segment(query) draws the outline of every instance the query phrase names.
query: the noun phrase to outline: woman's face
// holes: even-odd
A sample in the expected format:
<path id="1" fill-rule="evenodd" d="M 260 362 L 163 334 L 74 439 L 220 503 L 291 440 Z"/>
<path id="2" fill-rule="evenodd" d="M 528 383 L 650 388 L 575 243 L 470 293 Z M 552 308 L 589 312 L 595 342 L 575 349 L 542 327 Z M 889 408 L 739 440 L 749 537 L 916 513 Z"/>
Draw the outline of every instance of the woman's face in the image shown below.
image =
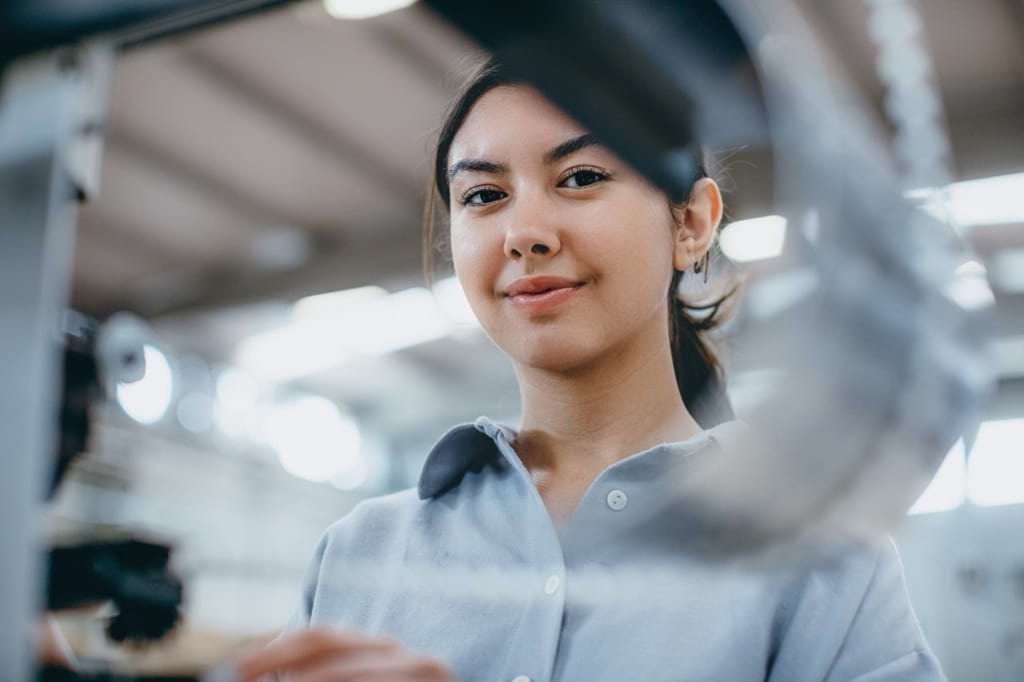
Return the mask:
<path id="1" fill-rule="evenodd" d="M 695 241 L 681 240 L 664 195 L 604 147 L 588 143 L 577 149 L 558 148 L 588 132 L 533 89 L 523 86 L 502 86 L 488 92 L 476 103 L 452 141 L 448 159 L 450 181 L 451 243 L 455 269 L 471 306 L 488 336 L 518 364 L 551 370 L 568 370 L 596 360 L 643 334 L 658 334 L 668 344 L 666 299 L 674 264 L 683 266 Z M 554 302 L 510 297 L 507 290 L 517 279 L 550 275 L 582 284 Z"/>

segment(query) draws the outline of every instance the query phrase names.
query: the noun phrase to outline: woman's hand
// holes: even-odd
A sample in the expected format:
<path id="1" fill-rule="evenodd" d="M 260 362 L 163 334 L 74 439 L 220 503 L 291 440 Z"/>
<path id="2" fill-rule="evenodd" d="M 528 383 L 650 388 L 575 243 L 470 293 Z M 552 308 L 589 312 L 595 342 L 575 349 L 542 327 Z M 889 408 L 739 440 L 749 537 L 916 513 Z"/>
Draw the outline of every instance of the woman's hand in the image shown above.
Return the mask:
<path id="1" fill-rule="evenodd" d="M 345 682 L 350 681 L 385 682 L 454 682 L 454 677 L 448 668 L 438 660 L 409 651 L 396 641 L 383 638 L 372 638 L 355 632 L 332 629 L 311 629 L 287 634 L 275 640 L 265 647 L 242 658 L 237 664 L 238 682 L 258 682 L 262 676 L 276 673 L 288 675 L 287 682 Z"/>

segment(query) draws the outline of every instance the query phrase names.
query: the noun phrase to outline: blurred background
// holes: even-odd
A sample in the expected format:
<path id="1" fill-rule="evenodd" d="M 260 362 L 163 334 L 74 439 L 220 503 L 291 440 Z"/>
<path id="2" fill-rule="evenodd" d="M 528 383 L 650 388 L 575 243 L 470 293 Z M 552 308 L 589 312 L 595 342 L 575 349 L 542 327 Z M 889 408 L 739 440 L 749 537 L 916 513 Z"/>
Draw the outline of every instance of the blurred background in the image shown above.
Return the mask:
<path id="1" fill-rule="evenodd" d="M 346 15 L 357 3 L 311 0 L 130 50 L 118 59 L 100 197 L 81 211 L 72 291 L 74 309 L 101 319 L 125 310 L 145 318 L 155 332 L 146 352 L 147 372 L 141 382 L 120 386 L 98 415 L 89 455 L 77 462 L 49 515 L 55 536 L 106 526 L 127 526 L 172 542 L 187 589 L 185 633 L 175 645 L 196 656 L 220 642 L 274 633 L 296 605 L 302 574 L 320 533 L 361 499 L 414 485 L 426 452 L 449 427 L 483 415 L 517 426 L 519 397 L 510 364 L 477 327 L 449 271 L 427 289 L 421 266 L 421 213 L 436 125 L 477 47 L 418 5 L 363 19 Z M 1021 680 L 1024 657 L 1024 0 L 930 0 L 918 3 L 953 146 L 955 182 L 950 205 L 990 278 L 996 301 L 991 357 L 1000 380 L 975 442 L 955 448 L 898 533 L 912 599 L 926 634 L 952 680 Z M 772 273 L 785 244 L 786 221 L 771 214 L 772 160 L 764 150 L 746 148 L 717 151 L 730 220 L 722 235 L 721 247 L 739 276 L 755 279 Z M 806 0 L 800 4 L 838 74 L 857 87 L 880 129 L 892 133 L 865 2 Z M 69 637 L 78 649 L 112 657 L 122 656 L 81 623 L 66 622 Z M 730 392 L 739 405 L 760 386 L 757 370 L 730 375 Z"/>

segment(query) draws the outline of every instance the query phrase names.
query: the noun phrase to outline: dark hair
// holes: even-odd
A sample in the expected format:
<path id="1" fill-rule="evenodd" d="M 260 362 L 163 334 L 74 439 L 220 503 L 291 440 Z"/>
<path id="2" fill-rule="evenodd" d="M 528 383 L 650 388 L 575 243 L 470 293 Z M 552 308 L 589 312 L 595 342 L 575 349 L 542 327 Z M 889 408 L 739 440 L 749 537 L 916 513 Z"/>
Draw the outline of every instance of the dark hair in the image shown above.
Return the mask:
<path id="1" fill-rule="evenodd" d="M 725 390 L 724 368 L 706 335 L 721 324 L 724 304 L 735 292 L 735 288 L 712 302 L 700 305 L 689 305 L 680 299 L 677 292 L 686 271 L 675 270 L 668 295 L 670 341 L 676 382 L 685 406 L 704 429 L 734 418 L 734 413 Z M 472 108 L 481 97 L 492 89 L 505 85 L 523 85 L 523 81 L 512 77 L 492 58 L 481 64 L 466 81 L 448 109 L 438 135 L 433 167 L 433 178 L 425 199 L 423 227 L 423 267 L 428 284 L 432 283 L 434 251 L 445 254 L 447 247 L 446 241 L 437 238 L 436 221 L 438 198 L 447 211 L 451 202 L 446 174 L 451 143 Z M 703 163 L 698 177 L 708 177 L 706 170 L 707 164 Z M 670 210 L 678 206 L 669 201 Z"/>

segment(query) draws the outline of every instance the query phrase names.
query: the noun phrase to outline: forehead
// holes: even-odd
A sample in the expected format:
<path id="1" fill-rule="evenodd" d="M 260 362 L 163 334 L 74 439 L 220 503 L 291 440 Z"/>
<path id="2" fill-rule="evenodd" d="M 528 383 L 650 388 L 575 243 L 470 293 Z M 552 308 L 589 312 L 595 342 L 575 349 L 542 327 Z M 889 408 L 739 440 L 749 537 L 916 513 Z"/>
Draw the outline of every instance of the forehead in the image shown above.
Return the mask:
<path id="1" fill-rule="evenodd" d="M 586 132 L 585 128 L 570 117 L 536 90 L 527 86 L 500 86 L 483 95 L 474 105 L 453 139 L 449 152 L 449 161 L 470 157 L 510 157 L 513 151 L 521 151 L 536 155 L 570 138 Z"/>

